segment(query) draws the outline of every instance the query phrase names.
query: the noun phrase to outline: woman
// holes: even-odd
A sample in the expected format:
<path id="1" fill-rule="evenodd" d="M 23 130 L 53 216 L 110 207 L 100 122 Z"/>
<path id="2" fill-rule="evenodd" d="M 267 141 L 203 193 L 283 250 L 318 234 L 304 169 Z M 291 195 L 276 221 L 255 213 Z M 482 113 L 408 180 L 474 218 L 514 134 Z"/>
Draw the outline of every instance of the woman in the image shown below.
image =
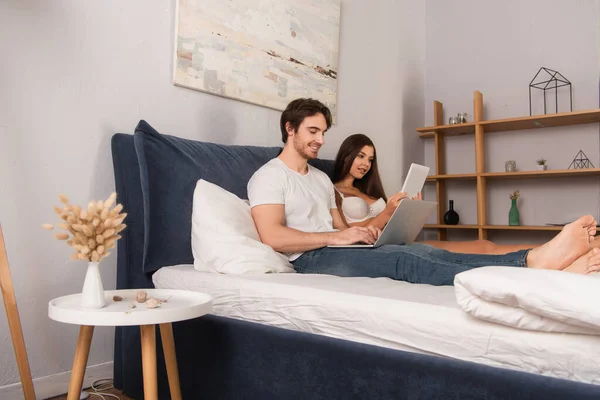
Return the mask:
<path id="1" fill-rule="evenodd" d="M 383 229 L 391 217 L 402 198 L 407 198 L 406 193 L 399 192 L 387 198 L 384 191 L 378 169 L 376 151 L 375 147 L 370 138 L 362 134 L 354 134 L 345 139 L 340 148 L 335 160 L 333 182 L 337 191 L 336 195 L 337 205 L 341 215 L 349 226 L 366 226 L 371 225 Z M 426 241 L 420 242 L 439 248 L 458 253 L 485 254 L 502 254 L 536 247 L 536 245 L 499 245 L 487 240 L 463 241 Z M 421 192 L 414 198 L 421 199 Z"/>

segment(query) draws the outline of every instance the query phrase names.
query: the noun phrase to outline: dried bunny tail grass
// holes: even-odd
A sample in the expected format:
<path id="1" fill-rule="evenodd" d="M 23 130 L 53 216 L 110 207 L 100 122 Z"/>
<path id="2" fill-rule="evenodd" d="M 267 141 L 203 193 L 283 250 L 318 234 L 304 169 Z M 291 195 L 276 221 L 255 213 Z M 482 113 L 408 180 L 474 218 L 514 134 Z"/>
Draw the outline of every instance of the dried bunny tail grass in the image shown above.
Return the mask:
<path id="1" fill-rule="evenodd" d="M 116 199 L 116 192 L 112 192 L 109 196 L 104 203 L 104 208 L 109 208 L 115 203 Z"/>
<path id="2" fill-rule="evenodd" d="M 123 205 L 121 204 L 117 204 L 111 211 L 111 213 L 120 214 L 123 209 Z"/>
<path id="3" fill-rule="evenodd" d="M 82 231 L 87 237 L 91 237 L 95 235 L 94 234 L 91 228 L 86 225 L 82 225 Z"/>
<path id="4" fill-rule="evenodd" d="M 70 204 L 68 197 L 62 194 L 58 196 L 64 208 L 54 206 L 54 210 L 63 221 L 56 226 L 68 232 L 54 234 L 56 239 L 63 240 L 76 251 L 70 258 L 76 260 L 86 260 L 90 262 L 98 262 L 110 255 L 109 250 L 115 247 L 116 242 L 122 237 L 118 234 L 128 226 L 122 222 L 127 218 L 127 213 L 120 213 L 123 209 L 123 204 L 115 204 L 117 196 L 113 191 L 106 200 L 90 201 L 86 208 Z M 49 224 L 42 224 L 43 229 L 53 230 L 55 225 Z"/>
<path id="5" fill-rule="evenodd" d="M 115 234 L 115 229 L 114 229 L 110 228 L 112 229 L 108 229 L 101 235 L 103 235 L 106 240 Z"/>

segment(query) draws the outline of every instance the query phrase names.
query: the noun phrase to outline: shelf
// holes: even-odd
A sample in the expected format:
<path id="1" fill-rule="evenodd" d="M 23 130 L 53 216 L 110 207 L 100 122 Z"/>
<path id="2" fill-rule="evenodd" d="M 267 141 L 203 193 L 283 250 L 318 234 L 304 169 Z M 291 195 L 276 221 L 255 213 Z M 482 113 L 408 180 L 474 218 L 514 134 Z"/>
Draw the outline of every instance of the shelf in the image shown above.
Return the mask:
<path id="1" fill-rule="evenodd" d="M 476 125 L 481 125 L 485 133 L 522 130 L 554 127 L 596 123 L 600 122 L 600 109 L 551 114 L 512 118 L 474 122 L 462 124 L 434 126 L 415 129 L 421 138 L 433 138 L 436 131 L 442 133 L 446 136 L 455 136 L 467 134 L 474 134 Z"/>
<path id="2" fill-rule="evenodd" d="M 477 178 L 477 174 L 447 174 L 443 175 L 431 175 L 427 177 L 426 181 L 449 180 L 469 180 L 473 179 L 473 180 Z"/>
<path id="3" fill-rule="evenodd" d="M 425 227 L 424 228 L 438 229 L 442 228 L 447 229 L 477 229 L 480 227 L 477 225 L 454 225 L 434 224 L 427 224 L 423 226 Z"/>
<path id="4" fill-rule="evenodd" d="M 518 131 L 535 129 L 600 123 L 600 108 L 580 111 L 529 116 L 491 120 L 484 120 L 483 94 L 474 90 L 473 107 L 473 122 L 450 125 L 444 125 L 444 107 L 440 101 L 433 101 L 433 126 L 416 129 L 420 138 L 434 138 L 435 168 L 425 182 L 435 183 L 435 195 L 437 203 L 437 218 L 434 224 L 427 224 L 424 228 L 436 230 L 438 240 L 447 240 L 450 230 L 458 229 L 476 231 L 479 239 L 487 239 L 489 233 L 495 231 L 516 231 L 543 232 L 555 234 L 561 231 L 562 226 L 536 225 L 524 226 L 492 225 L 487 223 L 490 205 L 487 198 L 487 185 L 489 181 L 505 179 L 523 179 L 585 177 L 595 178 L 600 177 L 600 168 L 536 170 L 536 165 L 532 163 L 529 171 L 508 172 L 485 172 L 487 133 L 510 131 Z M 449 189 L 446 181 L 470 181 L 476 189 L 476 198 L 477 222 L 473 225 L 445 225 L 443 217 Z M 448 136 L 468 135 L 473 135 L 475 158 L 474 173 L 445 174 L 445 167 L 449 156 L 444 138 Z M 564 129 L 565 137 L 570 129 Z M 463 154 L 453 155 L 460 158 Z"/>
<path id="5" fill-rule="evenodd" d="M 534 231 L 561 231 L 563 228 L 563 226 L 520 226 L 498 225 L 485 225 L 482 229 L 493 230 L 511 230 Z"/>
<path id="6" fill-rule="evenodd" d="M 481 121 L 480 123 L 483 127 L 485 132 L 496 132 L 522 130 L 531 129 L 584 124 L 600 122 L 600 109 L 581 111 L 541 115 L 497 120 Z"/>
<path id="7" fill-rule="evenodd" d="M 434 137 L 434 133 L 436 132 L 442 133 L 446 136 L 455 136 L 467 134 L 474 134 L 475 130 L 475 123 L 466 123 L 462 124 L 458 124 L 437 126 L 421 128 L 416 129 L 421 134 L 418 136 L 425 138 L 430 137 Z"/>
<path id="8" fill-rule="evenodd" d="M 426 229 L 477 229 L 481 228 L 485 230 L 509 230 L 532 231 L 558 231 L 562 230 L 563 226 L 520 226 L 498 225 L 486 225 L 482 226 L 476 225 L 455 225 L 433 224 L 427 224 L 423 227 Z"/>
<path id="9" fill-rule="evenodd" d="M 590 168 L 586 169 L 555 170 L 536 171 L 499 172 L 489 172 L 480 174 L 480 176 L 492 179 L 497 178 L 509 179 L 528 178 L 549 178 L 554 177 L 577 176 L 600 175 L 600 168 Z"/>

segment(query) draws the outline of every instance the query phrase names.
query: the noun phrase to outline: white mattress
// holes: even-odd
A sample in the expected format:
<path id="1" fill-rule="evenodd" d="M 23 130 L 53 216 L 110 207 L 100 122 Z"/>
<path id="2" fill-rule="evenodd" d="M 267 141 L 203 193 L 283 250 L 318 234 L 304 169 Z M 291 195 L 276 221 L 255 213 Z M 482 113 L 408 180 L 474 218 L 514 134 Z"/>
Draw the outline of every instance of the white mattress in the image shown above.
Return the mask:
<path id="1" fill-rule="evenodd" d="M 214 297 L 213 314 L 290 329 L 335 337 L 348 340 L 408 351 L 442 356 L 577 381 L 600 384 L 599 362 L 600 352 L 600 336 L 526 331 L 478 320 L 463 312 L 456 303 L 453 287 L 411 284 L 384 278 L 343 278 L 327 275 L 279 274 L 257 275 L 226 275 L 197 271 L 190 265 L 163 267 L 152 276 L 156 288 L 186 289 L 208 293 Z"/>

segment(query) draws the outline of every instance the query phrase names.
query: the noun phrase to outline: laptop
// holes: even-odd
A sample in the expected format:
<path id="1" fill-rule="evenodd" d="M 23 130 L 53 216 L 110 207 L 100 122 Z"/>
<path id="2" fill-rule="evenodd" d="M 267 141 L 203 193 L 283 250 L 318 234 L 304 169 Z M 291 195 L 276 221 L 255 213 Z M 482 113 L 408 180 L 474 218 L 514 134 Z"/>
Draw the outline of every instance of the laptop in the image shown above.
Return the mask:
<path id="1" fill-rule="evenodd" d="M 437 202 L 420 200 L 403 199 L 399 204 L 394 213 L 383 230 L 377 241 L 373 244 L 358 244 L 336 245 L 330 245 L 327 247 L 348 248 L 373 247 L 377 247 L 388 244 L 412 244 L 426 222 L 433 213 L 437 206 Z"/>
<path id="2" fill-rule="evenodd" d="M 378 239 L 374 244 L 363 244 L 329 245 L 328 247 L 346 248 L 369 247 L 378 247 L 387 244 L 408 244 L 413 243 L 415 239 L 429 218 L 437 207 L 437 202 L 433 201 L 416 200 L 412 200 L 422 189 L 429 171 L 428 167 L 412 163 L 401 191 L 406 192 L 409 197 L 402 200 L 387 223 Z"/>

